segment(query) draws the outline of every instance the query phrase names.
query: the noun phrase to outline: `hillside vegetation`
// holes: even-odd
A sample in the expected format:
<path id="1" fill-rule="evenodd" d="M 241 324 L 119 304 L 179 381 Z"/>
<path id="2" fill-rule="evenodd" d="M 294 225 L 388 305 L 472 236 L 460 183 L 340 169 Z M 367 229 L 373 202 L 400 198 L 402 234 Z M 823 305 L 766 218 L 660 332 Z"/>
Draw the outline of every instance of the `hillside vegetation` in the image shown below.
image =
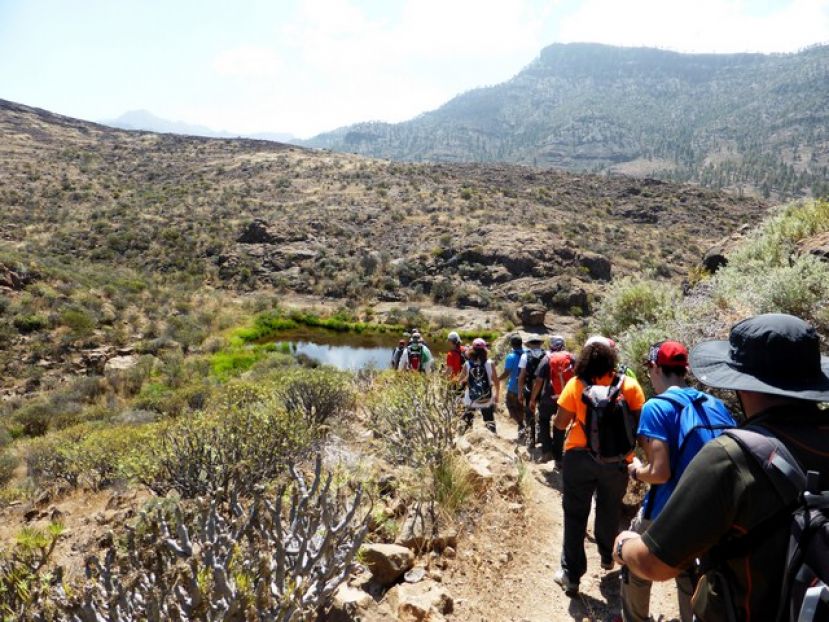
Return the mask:
<path id="1" fill-rule="evenodd" d="M 440 304 L 502 311 L 504 323 L 514 321 L 517 306 L 537 302 L 561 315 L 587 315 L 612 277 L 644 272 L 662 279 L 681 279 L 695 266 L 707 245 L 742 224 L 754 221 L 767 207 L 761 202 L 659 181 L 567 174 L 500 165 L 422 165 L 389 163 L 250 140 L 218 140 L 120 131 L 5 102 L 0 103 L 0 272 L 5 286 L 0 321 L 2 380 L 4 388 L 20 395 L 60 380 L 68 372 L 96 371 L 96 347 L 151 354 L 171 342 L 186 353 L 217 332 L 281 299 L 301 295 L 339 300 L 353 320 L 371 320 L 373 302 L 389 301 L 408 306 Z M 253 291 L 273 297 L 243 309 L 234 302 Z"/>
<path id="2" fill-rule="evenodd" d="M 765 197 L 826 196 L 829 192 L 829 46 L 816 46 L 794 54 L 685 54 L 646 48 L 623 48 L 594 44 L 555 44 L 544 49 L 536 60 L 508 82 L 460 94 L 440 108 L 400 124 L 362 123 L 317 136 L 307 142 L 311 146 L 399 160 L 445 162 L 509 162 L 580 171 L 608 171 L 652 176 L 675 181 L 694 181 L 710 187 L 753 191 Z"/>

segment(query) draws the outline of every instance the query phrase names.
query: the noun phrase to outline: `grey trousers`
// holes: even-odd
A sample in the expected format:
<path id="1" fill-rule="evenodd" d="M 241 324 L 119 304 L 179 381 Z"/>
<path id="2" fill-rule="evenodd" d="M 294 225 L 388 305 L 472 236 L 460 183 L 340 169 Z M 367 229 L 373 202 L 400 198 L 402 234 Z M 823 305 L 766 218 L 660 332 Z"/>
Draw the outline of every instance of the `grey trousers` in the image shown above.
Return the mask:
<path id="1" fill-rule="evenodd" d="M 613 542 L 618 533 L 623 498 L 627 488 L 628 476 L 625 463 L 603 464 L 594 459 L 586 450 L 569 450 L 564 453 L 562 469 L 563 489 L 564 537 L 561 566 L 570 581 L 577 583 L 587 570 L 584 542 L 593 495 L 596 494 L 596 507 L 594 533 L 599 552 L 603 561 L 611 560 Z"/>
<path id="2" fill-rule="evenodd" d="M 649 602 L 652 582 L 637 576 L 631 572 L 627 572 L 627 577 L 622 579 L 621 591 L 622 609 L 622 619 L 626 622 L 646 622 L 650 621 L 649 612 Z M 691 601 L 694 589 L 694 582 L 691 571 L 686 570 L 675 578 L 677 590 L 681 622 L 691 622 L 693 618 L 693 613 Z M 652 521 L 643 519 L 641 510 L 631 523 L 631 530 L 642 534 Z"/>

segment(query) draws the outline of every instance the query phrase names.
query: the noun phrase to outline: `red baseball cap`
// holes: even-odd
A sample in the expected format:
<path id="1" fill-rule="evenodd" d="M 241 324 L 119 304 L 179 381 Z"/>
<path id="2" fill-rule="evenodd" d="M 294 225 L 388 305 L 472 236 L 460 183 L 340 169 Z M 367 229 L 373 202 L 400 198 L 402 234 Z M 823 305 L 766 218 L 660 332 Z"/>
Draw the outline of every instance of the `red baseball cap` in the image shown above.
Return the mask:
<path id="1" fill-rule="evenodd" d="M 688 366 L 688 352 L 686 348 L 682 343 L 675 341 L 662 341 L 651 346 L 648 353 L 647 362 L 659 366 Z"/>

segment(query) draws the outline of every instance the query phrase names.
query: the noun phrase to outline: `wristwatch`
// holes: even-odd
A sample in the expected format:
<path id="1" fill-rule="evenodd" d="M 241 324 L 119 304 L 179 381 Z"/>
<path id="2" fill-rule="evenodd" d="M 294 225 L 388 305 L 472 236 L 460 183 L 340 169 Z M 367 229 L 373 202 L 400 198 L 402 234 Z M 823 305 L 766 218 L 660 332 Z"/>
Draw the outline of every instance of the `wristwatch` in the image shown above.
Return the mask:
<path id="1" fill-rule="evenodd" d="M 624 564 L 625 562 L 622 555 L 623 544 L 632 538 L 624 538 L 617 541 L 615 552 L 617 557 L 620 562 Z"/>

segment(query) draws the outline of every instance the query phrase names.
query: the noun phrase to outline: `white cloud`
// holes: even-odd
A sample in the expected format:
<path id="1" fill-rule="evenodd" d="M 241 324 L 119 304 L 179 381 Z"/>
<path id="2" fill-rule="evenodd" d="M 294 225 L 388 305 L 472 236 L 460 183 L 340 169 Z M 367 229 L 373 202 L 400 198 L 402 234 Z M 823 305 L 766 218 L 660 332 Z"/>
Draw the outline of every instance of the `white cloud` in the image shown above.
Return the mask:
<path id="1" fill-rule="evenodd" d="M 277 75 L 280 69 L 280 57 L 276 50 L 264 47 L 244 46 L 221 52 L 215 57 L 213 63 L 213 68 L 219 75 L 229 77 L 260 77 Z"/>
<path id="2" fill-rule="evenodd" d="M 636 45 L 653 46 L 687 52 L 790 52 L 811 44 L 829 39 L 829 0 L 792 0 L 782 5 L 778 3 L 764 7 L 755 0 L 698 0 L 686 2 L 659 0 L 585 0 L 576 12 L 562 20 L 559 30 L 562 42 L 591 41 L 620 45 Z"/>

